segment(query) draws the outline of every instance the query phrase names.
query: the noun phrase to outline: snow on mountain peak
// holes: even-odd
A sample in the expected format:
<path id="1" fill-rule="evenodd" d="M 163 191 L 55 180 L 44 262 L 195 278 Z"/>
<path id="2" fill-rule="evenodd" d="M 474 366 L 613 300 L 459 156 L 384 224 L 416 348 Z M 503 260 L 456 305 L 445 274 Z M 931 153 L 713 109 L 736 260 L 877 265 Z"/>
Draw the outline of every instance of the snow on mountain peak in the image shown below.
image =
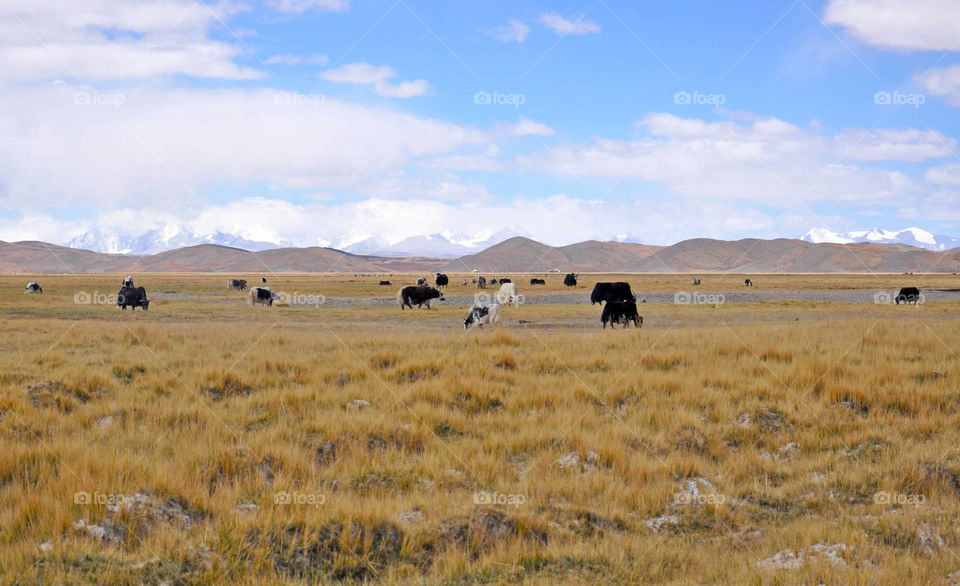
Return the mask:
<path id="1" fill-rule="evenodd" d="M 833 232 L 827 229 L 817 228 L 812 229 L 802 236 L 802 240 L 813 243 L 859 243 L 863 242 L 893 244 L 904 244 L 934 251 L 944 251 L 960 246 L 960 238 L 942 235 L 937 235 L 925 230 L 913 227 L 897 231 L 882 229 L 861 230 L 842 233 Z"/>

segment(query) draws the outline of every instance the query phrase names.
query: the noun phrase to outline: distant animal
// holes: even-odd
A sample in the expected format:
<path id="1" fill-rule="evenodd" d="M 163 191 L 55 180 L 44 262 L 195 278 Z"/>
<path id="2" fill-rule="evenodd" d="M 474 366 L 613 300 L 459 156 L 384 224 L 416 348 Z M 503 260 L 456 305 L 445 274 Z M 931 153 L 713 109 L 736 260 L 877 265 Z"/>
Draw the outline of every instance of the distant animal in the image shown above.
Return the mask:
<path id="1" fill-rule="evenodd" d="M 436 273 L 435 278 L 435 284 L 438 288 L 440 287 L 447 286 L 449 282 L 448 275 L 440 273 Z"/>
<path id="2" fill-rule="evenodd" d="M 267 282 L 266 278 L 262 276 L 260 280 L 261 284 L 266 284 Z"/>
<path id="3" fill-rule="evenodd" d="M 748 287 L 752 287 L 753 285 L 751 279 L 745 279 L 744 284 Z"/>
<path id="4" fill-rule="evenodd" d="M 243 279 L 228 279 L 228 289 L 244 291 L 247 290 L 247 281 Z"/>
<path id="5" fill-rule="evenodd" d="M 700 278 L 694 277 L 691 280 L 691 285 L 692 285 L 696 286 L 701 284 Z"/>
<path id="6" fill-rule="evenodd" d="M 487 282 L 485 278 L 481 276 L 482 277 L 478 277 L 475 281 L 477 289 L 485 289 L 486 287 Z"/>
<path id="7" fill-rule="evenodd" d="M 417 286 L 409 286 L 401 288 L 398 292 L 397 299 L 403 309 L 409 306 L 412 310 L 413 305 L 416 304 L 418 308 L 424 305 L 430 310 L 431 299 L 445 300 L 442 291 L 426 285 L 419 285 Z"/>
<path id="8" fill-rule="evenodd" d="M 635 301 L 610 301 L 604 306 L 601 317 L 601 322 L 604 329 L 609 322 L 612 329 L 615 323 L 619 323 L 628 328 L 630 322 L 634 323 L 635 327 L 641 327 L 643 319 L 638 313 Z"/>
<path id="9" fill-rule="evenodd" d="M 635 297 L 632 293 L 629 283 L 623 282 L 601 282 L 596 284 L 591 294 L 591 304 L 601 303 L 615 301 L 635 301 Z"/>
<path id="10" fill-rule="evenodd" d="M 484 306 L 476 305 L 471 308 L 464 322 L 464 328 L 467 329 L 472 325 L 479 327 L 486 324 L 499 325 L 501 320 L 500 317 L 500 307 L 498 303 L 488 307 Z"/>
<path id="11" fill-rule="evenodd" d="M 515 307 L 518 307 L 520 302 L 520 298 L 517 291 L 516 285 L 512 283 L 505 283 L 507 284 L 502 284 L 496 296 L 497 302 L 502 305 L 507 305 L 512 303 Z"/>
<path id="12" fill-rule="evenodd" d="M 468 282 L 465 278 L 461 283 L 460 285 L 462 286 L 466 286 L 468 283 Z"/>
<path id="13" fill-rule="evenodd" d="M 491 278 L 488 282 L 489 284 L 494 285 L 498 284 L 498 283 L 497 279 L 493 278 Z"/>
<path id="14" fill-rule="evenodd" d="M 33 294 L 42 294 L 42 289 L 37 282 L 29 282 L 26 286 L 25 292 Z"/>
<path id="15" fill-rule="evenodd" d="M 901 302 L 908 303 L 917 304 L 920 297 L 920 290 L 916 287 L 907 287 L 901 288 L 895 299 L 895 303 L 899 305 Z"/>
<path id="16" fill-rule="evenodd" d="M 249 303 L 251 306 L 258 305 L 263 305 L 272 306 L 275 296 L 269 288 L 265 287 L 254 287 L 250 289 Z"/>
<path id="17" fill-rule="evenodd" d="M 416 283 L 419 287 L 419 285 L 423 285 L 426 283 L 426 279 L 425 277 L 421 277 L 417 279 Z"/>
<path id="18" fill-rule="evenodd" d="M 536 278 L 531 278 L 530 281 L 530 285 L 545 285 L 546 281 L 542 279 Z"/>
<path id="19" fill-rule="evenodd" d="M 511 283 L 512 281 L 511 279 L 507 278 L 501 278 L 499 282 L 502 284 L 507 283 Z"/>
<path id="20" fill-rule="evenodd" d="M 577 275 L 573 273 L 568 273 L 564 278 L 563 284 L 568 287 L 575 287 L 577 284 Z"/>
<path id="21" fill-rule="evenodd" d="M 379 281 L 379 283 L 380 286 L 390 286 L 391 284 L 392 283 L 388 280 L 383 280 Z"/>
<path id="22" fill-rule="evenodd" d="M 122 286 L 127 287 L 133 287 L 134 285 L 134 280 L 132 276 L 128 276 L 123 279 Z"/>
<path id="23" fill-rule="evenodd" d="M 124 310 L 129 306 L 133 310 L 140 306 L 144 311 L 148 310 L 149 301 L 144 287 L 122 287 L 117 296 L 117 306 Z"/>

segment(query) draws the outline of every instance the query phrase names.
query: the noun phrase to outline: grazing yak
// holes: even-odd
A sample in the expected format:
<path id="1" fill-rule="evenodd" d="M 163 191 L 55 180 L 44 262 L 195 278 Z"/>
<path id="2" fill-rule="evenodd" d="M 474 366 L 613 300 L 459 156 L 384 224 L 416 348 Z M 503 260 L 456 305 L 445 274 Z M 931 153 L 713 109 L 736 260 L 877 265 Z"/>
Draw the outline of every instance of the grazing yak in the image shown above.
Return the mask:
<path id="1" fill-rule="evenodd" d="M 467 286 L 468 282 L 465 278 L 461 283 L 461 286 Z"/>
<path id="2" fill-rule="evenodd" d="M 148 310 L 149 301 L 144 287 L 122 287 L 117 296 L 117 306 L 124 310 L 129 306 L 134 310 L 140 306 L 144 311 Z"/>
<path id="3" fill-rule="evenodd" d="M 500 324 L 500 307 L 497 303 L 491 306 L 484 306 L 476 305 L 471 308 L 464 322 L 464 328 L 467 329 L 472 325 L 479 327 L 486 324 L 491 324 L 495 326 Z"/>
<path id="4" fill-rule="evenodd" d="M 416 304 L 418 308 L 424 305 L 430 310 L 430 304 L 432 299 L 439 299 L 441 302 L 445 300 L 442 291 L 426 285 L 419 285 L 417 286 L 410 286 L 404 287 L 398 291 L 397 298 L 402 310 L 408 306 L 412 309 L 413 305 Z"/>
<path id="5" fill-rule="evenodd" d="M 247 281 L 243 279 L 228 279 L 228 289 L 244 291 L 247 290 Z"/>
<path id="6" fill-rule="evenodd" d="M 132 276 L 128 276 L 123 279 L 122 284 L 123 287 L 133 287 L 134 285 L 134 280 Z"/>
<path id="7" fill-rule="evenodd" d="M 635 297 L 632 293 L 629 283 L 623 282 L 601 282 L 596 284 L 591 294 L 591 304 L 618 301 L 635 301 Z"/>
<path id="8" fill-rule="evenodd" d="M 745 279 L 744 284 L 748 287 L 752 287 L 753 285 L 752 280 L 750 279 Z"/>
<path id="9" fill-rule="evenodd" d="M 701 284 L 700 278 L 694 277 L 691 280 L 691 285 L 692 285 L 696 286 Z"/>
<path id="10" fill-rule="evenodd" d="M 518 307 L 520 303 L 520 297 L 517 291 L 516 285 L 512 283 L 502 284 L 496 295 L 497 302 L 502 305 L 507 305 L 512 303 L 515 307 Z"/>
<path id="11" fill-rule="evenodd" d="M 37 282 L 29 282 L 26 286 L 25 293 L 33 293 L 42 294 L 42 289 Z"/>
<path id="12" fill-rule="evenodd" d="M 901 289 L 894 299 L 895 303 L 899 305 L 901 301 L 908 304 L 910 303 L 917 304 L 920 298 L 920 290 L 916 287 L 906 287 Z"/>
<path id="13" fill-rule="evenodd" d="M 570 273 L 565 276 L 563 284 L 568 287 L 573 287 L 577 286 L 577 275 L 574 273 Z"/>
<path id="14" fill-rule="evenodd" d="M 382 280 L 378 282 L 380 286 L 390 286 L 392 283 L 388 280 Z"/>
<path id="15" fill-rule="evenodd" d="M 487 282 L 491 285 L 495 285 L 499 283 L 498 282 L 497 279 L 493 278 L 492 278 Z"/>
<path id="16" fill-rule="evenodd" d="M 425 285 L 426 281 L 426 279 L 425 277 L 421 277 L 417 279 L 416 284 L 416 285 L 420 286 L 421 285 Z"/>
<path id="17" fill-rule="evenodd" d="M 614 324 L 619 323 L 628 328 L 630 322 L 634 323 L 635 327 L 639 328 L 642 324 L 643 318 L 638 315 L 637 307 L 635 301 L 608 301 L 602 310 L 601 322 L 604 329 L 609 322 L 613 330 Z"/>
<path id="18" fill-rule="evenodd" d="M 265 277 L 261 277 L 261 281 L 260 279 L 261 284 L 266 284 L 267 282 L 266 278 Z"/>
<path id="19" fill-rule="evenodd" d="M 530 281 L 530 285 L 545 285 L 546 283 L 547 282 L 543 279 L 535 278 L 531 278 Z"/>
<path id="20" fill-rule="evenodd" d="M 512 281 L 511 279 L 507 278 L 501 278 L 499 282 L 501 283 L 499 284 L 511 283 Z"/>
<path id="21" fill-rule="evenodd" d="M 485 289 L 487 284 L 487 282 L 485 278 L 481 276 L 476 279 L 476 287 L 479 289 Z"/>
<path id="22" fill-rule="evenodd" d="M 436 273 L 435 278 L 435 284 L 438 288 L 440 287 L 447 286 L 449 283 L 448 275 L 440 273 Z"/>
<path id="23" fill-rule="evenodd" d="M 276 297 L 268 287 L 252 287 L 250 291 L 249 303 L 251 306 L 256 305 L 263 305 L 272 306 L 273 303 Z"/>

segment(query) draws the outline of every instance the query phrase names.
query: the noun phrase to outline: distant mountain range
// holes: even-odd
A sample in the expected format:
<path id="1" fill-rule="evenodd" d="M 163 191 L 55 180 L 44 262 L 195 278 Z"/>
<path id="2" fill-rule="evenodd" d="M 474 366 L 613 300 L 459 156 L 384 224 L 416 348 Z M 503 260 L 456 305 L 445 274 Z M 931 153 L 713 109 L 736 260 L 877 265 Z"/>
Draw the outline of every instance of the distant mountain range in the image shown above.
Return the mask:
<path id="1" fill-rule="evenodd" d="M 960 247 L 960 238 L 934 234 L 918 228 L 907 228 L 899 231 L 893 231 L 878 229 L 840 233 L 833 232 L 825 229 L 812 229 L 802 236 L 802 240 L 813 243 L 862 243 L 903 244 L 940 252 Z"/>
<path id="2" fill-rule="evenodd" d="M 393 242 L 383 238 L 371 237 L 346 237 L 332 242 L 319 239 L 312 242 L 294 242 L 281 238 L 264 238 L 239 229 L 233 232 L 198 233 L 187 225 L 176 222 L 169 222 L 161 228 L 150 230 L 134 236 L 96 229 L 92 229 L 68 242 L 66 247 L 110 254 L 149 255 L 185 247 L 207 244 L 258 251 L 282 248 L 321 246 L 358 254 L 388 257 L 426 256 L 436 258 L 454 258 L 477 252 L 515 236 L 528 236 L 515 225 L 496 232 L 484 230 L 476 234 L 469 234 L 447 231 L 435 234 L 415 236 Z"/>
<path id="3" fill-rule="evenodd" d="M 897 243 L 814 243 L 793 239 L 723 241 L 708 239 L 691 239 L 666 247 L 614 241 L 588 241 L 561 247 L 549 246 L 524 237 L 514 237 L 474 253 L 451 259 L 411 256 L 362 255 L 324 247 L 282 248 L 255 251 L 210 244 L 195 245 L 143 256 L 103 253 L 36 242 L 0 243 L 0 273 L 116 273 L 133 274 L 149 272 L 219 272 L 250 276 L 271 272 L 345 273 L 366 272 L 389 273 L 478 272 L 492 276 L 499 273 L 596 272 L 680 273 L 736 272 L 751 273 L 797 273 L 874 272 L 883 273 L 924 272 L 960 273 L 960 248 L 939 252 Z"/>

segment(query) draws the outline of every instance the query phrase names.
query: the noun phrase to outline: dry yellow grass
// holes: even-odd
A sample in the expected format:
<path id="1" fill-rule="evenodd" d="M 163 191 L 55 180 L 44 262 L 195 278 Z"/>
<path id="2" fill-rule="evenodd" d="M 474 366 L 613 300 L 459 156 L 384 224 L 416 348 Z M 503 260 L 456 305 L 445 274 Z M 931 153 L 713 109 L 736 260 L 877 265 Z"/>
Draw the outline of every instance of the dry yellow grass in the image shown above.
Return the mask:
<path id="1" fill-rule="evenodd" d="M 247 307 L 225 289 L 226 276 L 170 275 L 137 277 L 151 291 L 185 292 L 207 297 L 156 298 L 147 314 L 73 302 L 77 291 L 115 293 L 120 278 L 113 276 L 42 276 L 43 296 L 23 295 L 26 278 L 0 278 L 0 583 L 284 583 L 352 581 L 459 584 L 486 583 L 941 583 L 960 567 L 960 394 L 957 383 L 960 303 L 935 301 L 917 308 L 865 304 L 792 302 L 712 306 L 643 305 L 644 329 L 598 330 L 599 309 L 588 304 L 532 305 L 505 309 L 505 328 L 463 331 L 461 306 L 401 312 L 398 307 Z M 392 277 L 395 287 L 377 290 L 378 277 L 270 275 L 272 288 L 333 296 L 392 295 L 408 278 Z M 757 287 L 887 289 L 901 284 L 898 276 L 754 276 Z M 687 289 L 689 276 L 628 276 L 636 290 Z M 949 287 L 953 278 L 908 277 L 923 287 Z M 757 567 L 776 555 L 791 568 Z"/>

